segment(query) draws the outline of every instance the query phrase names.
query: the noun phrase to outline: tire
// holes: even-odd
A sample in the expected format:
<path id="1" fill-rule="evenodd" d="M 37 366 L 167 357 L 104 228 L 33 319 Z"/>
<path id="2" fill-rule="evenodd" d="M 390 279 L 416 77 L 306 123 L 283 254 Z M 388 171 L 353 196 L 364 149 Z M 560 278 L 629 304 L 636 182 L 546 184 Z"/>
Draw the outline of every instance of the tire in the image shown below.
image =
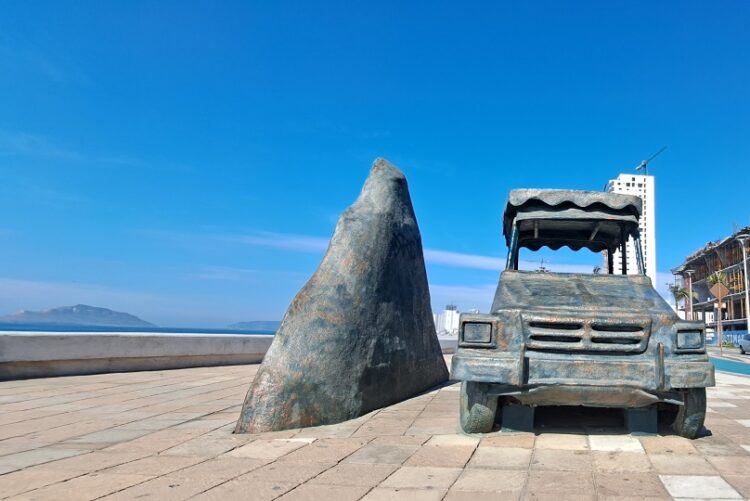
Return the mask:
<path id="1" fill-rule="evenodd" d="M 693 440 L 703 428 L 706 411 L 706 392 L 705 388 L 692 388 L 681 391 L 683 398 L 684 405 L 679 407 L 672 425 L 672 429 L 679 435 Z"/>
<path id="2" fill-rule="evenodd" d="M 740 345 L 740 351 L 742 355 L 746 354 L 746 352 L 743 346 L 742 345 L 741 343 Z"/>
<path id="3" fill-rule="evenodd" d="M 460 397 L 460 425 L 464 432 L 469 433 L 486 433 L 491 431 L 495 420 L 498 407 L 498 396 L 487 395 L 483 383 L 470 382 L 464 381 L 461 386 Z"/>

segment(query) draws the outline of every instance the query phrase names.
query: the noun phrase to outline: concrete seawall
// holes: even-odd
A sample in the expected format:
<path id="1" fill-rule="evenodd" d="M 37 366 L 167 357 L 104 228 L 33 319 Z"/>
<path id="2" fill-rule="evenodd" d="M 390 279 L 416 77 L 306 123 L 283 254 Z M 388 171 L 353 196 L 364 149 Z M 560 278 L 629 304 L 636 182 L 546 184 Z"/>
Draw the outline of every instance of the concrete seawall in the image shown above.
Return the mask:
<path id="1" fill-rule="evenodd" d="M 190 367 L 260 363 L 274 338 L 270 335 L 203 334 L 174 333 L 72 332 L 9 332 L 0 332 L 0 380 L 20 379 L 40 377 L 185 368 Z M 453 353 L 457 340 L 441 338 L 440 342 L 443 353 Z"/>
<path id="2" fill-rule="evenodd" d="M 67 375 L 170 369 L 204 366 L 260 363 L 274 338 L 269 335 L 178 334 L 103 332 L 90 333 L 72 332 L 2 332 L 0 336 L 0 380 Z"/>

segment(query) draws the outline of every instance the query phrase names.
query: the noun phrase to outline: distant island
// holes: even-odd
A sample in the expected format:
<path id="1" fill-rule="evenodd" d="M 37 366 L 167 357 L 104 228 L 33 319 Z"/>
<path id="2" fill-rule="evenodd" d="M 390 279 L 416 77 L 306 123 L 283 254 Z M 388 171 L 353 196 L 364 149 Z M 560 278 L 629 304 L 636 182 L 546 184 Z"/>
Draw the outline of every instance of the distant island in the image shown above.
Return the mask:
<path id="1" fill-rule="evenodd" d="M 238 330 L 259 331 L 263 331 L 276 332 L 278 329 L 281 323 L 280 321 L 246 321 L 232 324 L 227 327 L 230 329 Z"/>
<path id="2" fill-rule="evenodd" d="M 7 324 L 78 326 L 121 327 L 156 327 L 155 325 L 128 313 L 114 311 L 110 309 L 79 304 L 74 306 L 66 306 L 40 311 L 30 311 L 24 310 L 10 315 L 0 316 L 0 323 Z"/>

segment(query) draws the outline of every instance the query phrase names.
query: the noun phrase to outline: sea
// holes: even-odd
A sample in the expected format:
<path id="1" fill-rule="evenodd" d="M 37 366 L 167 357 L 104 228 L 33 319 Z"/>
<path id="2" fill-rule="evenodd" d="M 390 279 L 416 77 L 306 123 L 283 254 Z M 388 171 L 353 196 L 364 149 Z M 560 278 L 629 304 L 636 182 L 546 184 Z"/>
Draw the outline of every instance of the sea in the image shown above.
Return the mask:
<path id="1" fill-rule="evenodd" d="M 224 334 L 247 335 L 273 335 L 276 331 L 232 329 L 227 328 L 221 329 L 199 328 L 171 327 L 120 327 L 104 326 L 44 324 L 32 324 L 12 323 L 6 324 L 0 323 L 0 332 L 6 332 L 10 331 L 17 332 L 89 332 L 93 333 L 98 332 L 148 333 L 175 334 Z"/>

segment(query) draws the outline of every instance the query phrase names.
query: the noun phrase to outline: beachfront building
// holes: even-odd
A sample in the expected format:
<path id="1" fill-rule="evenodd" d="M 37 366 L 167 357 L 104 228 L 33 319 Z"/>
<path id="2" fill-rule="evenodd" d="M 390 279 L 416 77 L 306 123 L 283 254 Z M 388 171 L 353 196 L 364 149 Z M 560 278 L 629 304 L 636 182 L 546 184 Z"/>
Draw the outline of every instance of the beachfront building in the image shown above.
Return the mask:
<path id="1" fill-rule="evenodd" d="M 651 279 L 652 285 L 656 286 L 656 249 L 654 176 L 649 175 L 627 174 L 622 173 L 614 180 L 609 180 L 604 190 L 608 192 L 635 195 L 642 199 L 642 215 L 639 223 L 641 240 L 646 275 Z M 630 238 L 627 249 L 627 268 L 629 274 L 637 274 L 638 270 L 634 242 Z M 620 250 L 614 252 L 614 274 L 622 274 Z"/>
<path id="2" fill-rule="evenodd" d="M 433 314 L 436 330 L 439 335 L 458 335 L 459 319 L 460 313 L 457 306 L 449 303 L 441 313 Z"/>
<path id="3" fill-rule="evenodd" d="M 737 231 L 730 236 L 718 241 L 710 242 L 700 249 L 685 258 L 684 262 L 671 271 L 680 281 L 678 285 L 688 291 L 691 287 L 695 296 L 692 302 L 692 318 L 706 321 L 707 330 L 715 331 L 717 325 L 716 318 L 717 307 L 716 300 L 710 292 L 711 284 L 707 277 L 716 272 L 723 272 L 726 277 L 726 282 L 729 292 L 724 300 L 721 311 L 722 326 L 725 333 L 739 336 L 747 333 L 746 281 L 744 271 L 742 244 L 738 237 L 750 234 L 750 225 Z M 678 308 L 685 314 L 685 318 L 690 318 L 691 304 L 683 304 Z M 750 255 L 750 241 L 745 240 L 745 254 Z"/>

